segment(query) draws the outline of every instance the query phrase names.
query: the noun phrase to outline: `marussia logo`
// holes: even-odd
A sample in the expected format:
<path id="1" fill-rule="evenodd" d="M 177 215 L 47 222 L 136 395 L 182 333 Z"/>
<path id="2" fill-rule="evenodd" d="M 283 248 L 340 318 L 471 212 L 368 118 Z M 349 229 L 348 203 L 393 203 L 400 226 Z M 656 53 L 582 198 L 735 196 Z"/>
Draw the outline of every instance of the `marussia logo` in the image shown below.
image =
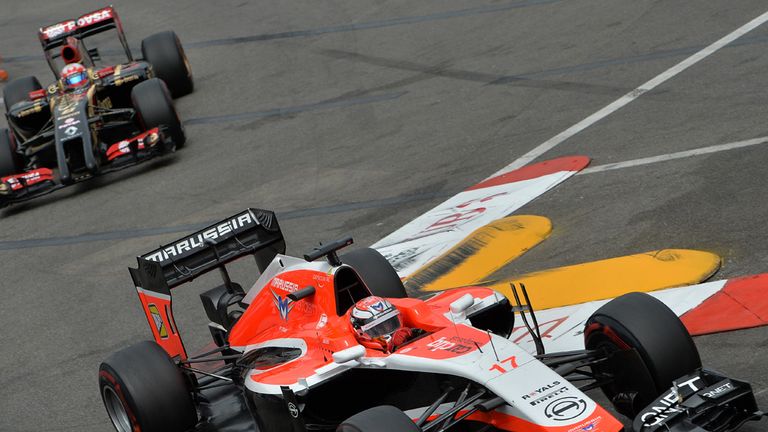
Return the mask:
<path id="1" fill-rule="evenodd" d="M 372 305 L 371 306 L 371 307 L 374 311 L 381 312 L 384 310 L 385 306 L 383 302 L 378 302 Z"/>
<path id="2" fill-rule="evenodd" d="M 270 290 L 273 296 L 273 300 L 279 312 L 281 318 L 286 321 L 288 320 L 288 316 L 290 312 L 294 307 L 294 303 L 288 298 L 284 298 L 274 292 L 275 291 Z"/>
<path id="3" fill-rule="evenodd" d="M 257 220 L 251 216 L 251 212 L 245 212 L 230 219 L 195 234 L 176 243 L 151 252 L 143 256 L 144 259 L 150 260 L 162 263 L 187 252 L 196 250 L 204 247 L 207 242 L 211 242 L 222 237 L 228 236 L 232 233 L 245 227 L 259 224 Z"/>

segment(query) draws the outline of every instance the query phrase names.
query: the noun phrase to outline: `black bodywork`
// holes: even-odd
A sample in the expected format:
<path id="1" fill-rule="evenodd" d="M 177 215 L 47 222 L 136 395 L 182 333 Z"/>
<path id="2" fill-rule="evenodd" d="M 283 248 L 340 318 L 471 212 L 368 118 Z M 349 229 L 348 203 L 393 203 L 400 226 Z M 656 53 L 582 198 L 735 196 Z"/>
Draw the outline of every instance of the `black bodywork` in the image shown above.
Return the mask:
<path id="1" fill-rule="evenodd" d="M 124 168 L 174 150 L 176 146 L 163 126 L 148 129 L 144 126 L 133 104 L 131 94 L 136 85 L 154 77 L 153 68 L 149 62 L 134 59 L 128 46 L 118 17 L 114 9 L 109 7 L 100 12 L 109 14 L 109 18 L 83 28 L 66 31 L 66 22 L 40 29 L 39 36 L 47 60 L 57 81 L 45 88 L 31 93 L 27 99 L 8 107 L 6 115 L 10 131 L 11 146 L 19 172 L 11 182 L 21 183 L 22 187 L 11 187 L 12 183 L 0 185 L 0 207 L 33 198 L 97 175 Z M 106 66 L 99 64 L 101 59 L 97 48 L 87 48 L 84 38 L 115 29 L 126 56 L 126 62 L 118 65 Z M 65 64 L 67 55 L 75 55 L 88 70 L 89 83 L 77 89 L 66 89 L 59 77 L 59 66 Z M 27 182 L 41 172 L 46 173 L 53 172 L 51 178 L 41 182 Z M 59 31 L 56 26 L 65 26 Z"/>

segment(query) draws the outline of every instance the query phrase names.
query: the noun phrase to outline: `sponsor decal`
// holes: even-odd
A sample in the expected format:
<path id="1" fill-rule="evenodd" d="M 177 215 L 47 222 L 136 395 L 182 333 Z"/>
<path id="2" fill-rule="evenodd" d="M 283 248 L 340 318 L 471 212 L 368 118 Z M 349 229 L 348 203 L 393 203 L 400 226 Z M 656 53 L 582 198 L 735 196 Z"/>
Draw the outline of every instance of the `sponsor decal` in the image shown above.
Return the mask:
<path id="1" fill-rule="evenodd" d="M 77 108 L 77 101 L 72 98 L 64 98 L 58 107 L 58 111 L 61 117 L 68 117 L 78 113 L 80 112 Z"/>
<path id="2" fill-rule="evenodd" d="M 555 381 L 545 386 L 540 387 L 527 394 L 522 396 L 522 400 L 527 400 L 541 395 L 554 388 L 562 383 L 559 381 Z"/>
<path id="3" fill-rule="evenodd" d="M 700 395 L 708 398 L 712 399 L 716 398 L 721 395 L 729 392 L 734 389 L 732 382 L 728 381 L 722 384 L 717 383 L 715 388 L 708 388 L 704 391 L 700 393 Z"/>
<path id="4" fill-rule="evenodd" d="M 147 306 L 153 319 L 156 328 L 161 339 L 168 339 L 168 333 L 164 323 L 164 321 L 156 305 L 151 303 Z"/>
<path id="5" fill-rule="evenodd" d="M 569 391 L 569 387 L 563 386 L 555 390 L 536 399 L 529 402 L 531 406 L 535 406 L 552 399 L 553 398 Z"/>
<path id="6" fill-rule="evenodd" d="M 316 325 L 316 329 L 318 329 L 318 330 L 326 326 L 327 324 L 328 319 L 327 315 L 323 313 L 320 317 L 317 324 Z"/>
<path id="7" fill-rule="evenodd" d="M 43 29 L 43 33 L 47 39 L 54 38 L 61 35 L 61 34 L 68 33 L 76 29 L 76 23 L 73 19 L 69 21 L 63 22 Z"/>
<path id="8" fill-rule="evenodd" d="M 42 105 L 36 103 L 33 107 L 23 110 L 22 111 L 18 113 L 18 117 L 20 118 L 28 116 L 42 111 Z"/>
<path id="9" fill-rule="evenodd" d="M 547 405 L 544 412 L 547 417 L 555 421 L 567 421 L 578 417 L 586 411 L 587 403 L 582 399 L 575 396 L 565 396 L 551 402 Z"/>
<path id="10" fill-rule="evenodd" d="M 0 187 L 0 192 L 7 193 L 9 188 L 13 191 L 19 190 L 26 186 L 32 185 L 40 182 L 44 180 L 51 180 L 51 172 L 47 169 L 39 169 L 30 172 L 2 178 L 2 187 Z"/>
<path id="11" fill-rule="evenodd" d="M 313 274 L 312 279 L 317 282 L 317 286 L 320 288 L 324 288 L 325 284 L 331 282 L 331 278 L 330 275 L 324 274 Z"/>
<path id="12" fill-rule="evenodd" d="M 288 298 L 284 298 L 276 293 L 274 291 L 270 290 L 273 296 L 273 300 L 277 308 L 281 318 L 286 321 L 288 321 L 288 316 L 295 304 Z"/>
<path id="13" fill-rule="evenodd" d="M 527 394 L 522 396 L 522 399 L 528 401 L 531 406 L 535 406 L 552 399 L 557 396 L 558 396 L 569 391 L 569 386 L 562 386 L 562 382 L 558 381 L 553 381 L 553 382 L 545 386 L 538 388 Z"/>
<path id="14" fill-rule="evenodd" d="M 674 387 L 655 402 L 639 415 L 642 422 L 645 427 L 649 427 L 656 426 L 664 422 L 667 418 L 683 411 L 678 404 L 686 397 L 700 390 L 696 383 L 702 379 L 696 376 L 680 383 L 676 382 Z"/>
<path id="15" fill-rule="evenodd" d="M 80 123 L 80 120 L 77 119 L 73 117 L 68 117 L 62 124 L 58 126 L 58 129 L 62 129 L 74 126 Z"/>
<path id="16" fill-rule="evenodd" d="M 287 281 L 278 277 L 272 278 L 271 285 L 276 289 L 288 292 L 288 293 L 292 293 L 299 290 L 299 285 L 293 282 Z"/>
<path id="17" fill-rule="evenodd" d="M 250 212 L 246 212 L 232 218 L 182 240 L 176 243 L 151 252 L 142 257 L 145 259 L 159 262 L 163 262 L 188 252 L 197 250 L 205 247 L 206 241 L 213 241 L 229 234 L 241 228 L 260 224 L 252 216 Z"/>
<path id="18" fill-rule="evenodd" d="M 81 27 L 90 25 L 112 18 L 111 9 L 102 9 L 104 10 L 97 11 L 88 15 L 81 17 L 77 20 L 77 26 Z"/>
<path id="19" fill-rule="evenodd" d="M 451 337 L 442 337 L 427 344 L 426 347 L 432 352 L 439 350 L 451 352 L 457 354 L 464 354 L 471 351 L 475 341 L 473 341 L 456 336 Z"/>
<path id="20" fill-rule="evenodd" d="M 291 402 L 289 402 L 288 405 L 289 414 L 290 414 L 292 418 L 298 418 L 299 414 L 299 411 L 295 404 Z"/>
<path id="21" fill-rule="evenodd" d="M 568 430 L 568 432 L 579 432 L 583 431 L 586 432 L 595 431 L 597 427 L 602 421 L 602 415 L 597 417 L 593 418 L 582 423 Z"/>
<path id="22" fill-rule="evenodd" d="M 114 85 L 116 86 L 120 86 L 126 83 L 139 79 L 139 75 L 135 74 L 131 75 L 130 75 L 123 77 L 116 78 L 114 81 Z"/>
<path id="23" fill-rule="evenodd" d="M 112 109 L 113 105 L 110 97 L 107 97 L 103 99 L 98 101 L 97 105 L 102 108 L 107 109 Z"/>
<path id="24" fill-rule="evenodd" d="M 76 127 L 74 126 L 70 126 L 66 128 L 64 132 L 67 136 L 74 136 L 80 130 Z"/>

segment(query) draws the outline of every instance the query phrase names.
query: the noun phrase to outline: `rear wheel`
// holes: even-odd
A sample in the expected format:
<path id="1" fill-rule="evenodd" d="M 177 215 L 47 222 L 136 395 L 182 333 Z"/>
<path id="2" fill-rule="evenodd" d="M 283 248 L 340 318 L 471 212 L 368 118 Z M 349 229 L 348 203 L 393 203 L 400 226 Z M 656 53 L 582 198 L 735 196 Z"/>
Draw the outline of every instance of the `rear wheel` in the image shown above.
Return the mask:
<path id="1" fill-rule="evenodd" d="M 336 432 L 420 432 L 421 430 L 404 412 L 395 407 L 387 405 L 383 405 L 363 411 L 351 417 L 338 426 Z"/>
<path id="2" fill-rule="evenodd" d="M 141 126 L 146 130 L 161 126 L 165 126 L 169 135 L 173 140 L 177 148 L 181 148 L 185 144 L 186 138 L 183 126 L 176 111 L 166 85 L 163 81 L 157 78 L 152 78 L 137 85 L 132 89 L 131 97 L 134 108 L 138 115 Z"/>
<path id="3" fill-rule="evenodd" d="M 132 432 L 138 430 L 145 432 L 185 432 L 197 424 L 197 412 L 185 380 L 181 372 L 164 350 L 153 341 L 145 341 L 124 349 L 113 354 L 100 365 L 99 382 L 101 396 L 110 419 L 118 432 Z"/>
<path id="4" fill-rule="evenodd" d="M 174 98 L 186 95 L 192 92 L 194 87 L 191 68 L 188 61 L 178 36 L 172 31 L 165 31 L 148 37 L 142 41 L 141 47 L 144 58 L 152 64 L 155 75 L 165 82 Z"/>
<path id="5" fill-rule="evenodd" d="M 343 263 L 352 267 L 358 274 L 368 288 L 372 295 L 388 298 L 404 298 L 408 297 L 405 289 L 401 280 L 392 266 L 377 250 L 370 248 L 363 248 L 344 254 L 340 258 Z"/>
<path id="6" fill-rule="evenodd" d="M 636 350 L 642 362 L 633 364 L 625 364 L 606 371 L 607 366 L 594 365 L 595 372 L 629 377 L 629 380 L 618 380 L 602 388 L 607 397 L 616 403 L 616 395 L 635 395 L 631 405 L 616 406 L 622 413 L 632 416 L 672 386 L 673 381 L 702 367 L 698 351 L 690 335 L 676 314 L 659 300 L 645 293 L 629 293 L 610 301 L 595 312 L 586 323 L 585 333 L 585 347 L 590 350 L 603 349 L 610 353 L 621 351 Z M 638 377 L 648 377 L 651 382 L 637 387 L 627 383 Z"/>
<path id="7" fill-rule="evenodd" d="M 14 151 L 15 149 L 13 138 L 8 129 L 0 129 L 0 178 L 16 174 L 22 172 L 18 162 L 18 158 Z"/>

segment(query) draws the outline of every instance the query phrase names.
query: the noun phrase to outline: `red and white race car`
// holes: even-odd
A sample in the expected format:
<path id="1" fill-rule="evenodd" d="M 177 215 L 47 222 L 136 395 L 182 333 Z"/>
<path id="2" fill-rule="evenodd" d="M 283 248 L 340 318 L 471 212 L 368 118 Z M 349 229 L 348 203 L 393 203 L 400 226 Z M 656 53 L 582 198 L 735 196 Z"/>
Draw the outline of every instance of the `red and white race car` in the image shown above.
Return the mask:
<path id="1" fill-rule="evenodd" d="M 138 258 L 138 267 L 130 270 L 154 338 L 114 353 L 99 367 L 100 392 L 111 420 L 118 431 L 179 432 L 190 430 L 295 431 L 490 431 L 541 432 L 624 431 L 624 424 L 583 392 L 600 387 L 617 411 L 633 419 L 633 431 L 731 431 L 760 416 L 749 384 L 703 369 L 694 343 L 676 315 L 660 302 L 646 294 L 630 293 L 605 304 L 586 322 L 584 350 L 555 353 L 543 353 L 537 322 L 524 287 L 515 290 L 515 305 L 502 295 L 488 288 L 459 288 L 420 299 L 408 297 L 400 279 L 388 261 L 374 249 L 359 249 L 339 256 L 336 251 L 352 243 L 351 238 L 324 245 L 299 258 L 283 255 L 286 245 L 273 212 L 251 208 Z M 171 290 L 211 270 L 220 270 L 224 283 L 200 294 L 215 344 L 196 356 L 188 354 L 174 321 Z M 350 309 L 375 295 L 396 307 L 397 326 L 409 331 L 396 345 L 373 346 L 363 342 L 351 322 Z M 253 255 L 262 274 L 247 292 L 230 278 L 225 265 L 246 255 Z M 508 339 L 518 314 L 537 343 L 535 356 Z M 365 303 L 375 309 L 379 298 Z"/>

